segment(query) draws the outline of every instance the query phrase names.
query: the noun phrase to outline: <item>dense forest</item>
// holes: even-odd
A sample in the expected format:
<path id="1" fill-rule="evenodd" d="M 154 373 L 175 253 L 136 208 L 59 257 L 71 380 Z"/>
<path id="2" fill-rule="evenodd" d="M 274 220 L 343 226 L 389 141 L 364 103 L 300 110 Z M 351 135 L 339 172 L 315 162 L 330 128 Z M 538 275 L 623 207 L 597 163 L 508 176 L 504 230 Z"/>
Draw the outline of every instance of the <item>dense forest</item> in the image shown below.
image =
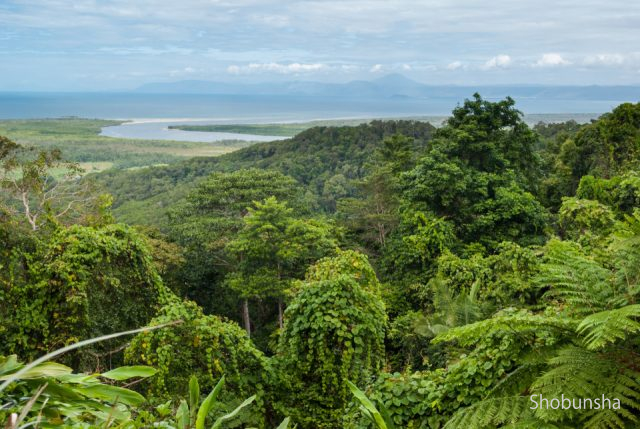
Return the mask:
<path id="1" fill-rule="evenodd" d="M 59 150 L 27 147 L 0 136 L 0 423 L 7 427 L 140 428 L 449 428 L 632 428 L 640 426 L 640 117 L 640 104 L 623 104 L 584 126 L 572 121 L 528 126 L 511 98 L 492 103 L 476 95 L 460 104 L 439 128 L 420 121 L 374 121 L 356 126 L 310 128 L 287 140 L 252 145 L 218 157 L 199 157 L 163 166 L 86 175 Z M 563 401 L 608 398 L 613 406 L 571 408 L 534 406 L 534 398 Z"/>

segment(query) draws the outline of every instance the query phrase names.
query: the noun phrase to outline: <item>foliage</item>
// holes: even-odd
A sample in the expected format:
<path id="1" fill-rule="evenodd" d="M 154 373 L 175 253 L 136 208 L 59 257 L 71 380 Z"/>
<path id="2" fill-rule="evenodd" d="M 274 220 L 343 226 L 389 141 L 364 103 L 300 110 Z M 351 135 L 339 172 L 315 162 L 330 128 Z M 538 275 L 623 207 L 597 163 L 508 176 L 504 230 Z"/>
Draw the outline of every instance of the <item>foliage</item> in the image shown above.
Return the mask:
<path id="1" fill-rule="evenodd" d="M 0 325 L 4 339 L 0 347 L 3 353 L 17 353 L 30 359 L 37 354 L 55 349 L 84 337 L 91 337 L 144 325 L 151 319 L 168 293 L 154 267 L 144 241 L 130 227 L 115 224 L 97 228 L 85 227 L 77 225 L 56 230 L 47 240 L 36 241 L 32 249 L 14 246 L 0 262 L 6 272 L 0 278 L 0 300 L 5 303 L 0 309 Z M 85 359 L 95 368 L 107 364 L 101 359 L 112 360 L 109 350 L 117 348 L 115 343 L 107 342 L 94 349 L 94 359 L 85 354 Z"/>
<path id="2" fill-rule="evenodd" d="M 101 220 L 89 213 L 99 213 L 109 206 L 110 199 L 92 194 L 88 183 L 80 180 L 80 174 L 84 171 L 76 164 L 64 161 L 58 149 L 36 151 L 32 148 L 24 148 L 3 137 L 0 140 L 0 189 L 4 192 L 0 193 L 0 206 L 11 212 L 19 213 L 22 220 L 27 222 L 33 231 L 47 225 L 83 223 L 83 218 L 92 217 L 98 224 Z"/>
<path id="3" fill-rule="evenodd" d="M 384 306 L 377 293 L 377 281 L 369 264 L 358 253 L 344 252 L 333 258 L 324 259 L 310 269 L 306 280 L 286 311 L 284 329 L 280 338 L 276 363 L 287 391 L 296 392 L 294 397 L 286 396 L 280 400 L 280 408 L 302 427 L 338 427 L 348 401 L 348 391 L 345 380 L 364 381 L 381 367 L 384 357 L 383 340 L 386 321 Z"/>
<path id="4" fill-rule="evenodd" d="M 268 363 L 262 354 L 252 344 L 244 331 L 238 326 L 213 315 L 204 315 L 199 307 L 192 302 L 175 300 L 162 308 L 157 316 L 151 322 L 151 326 L 162 324 L 174 320 L 183 320 L 180 325 L 143 333 L 134 338 L 125 353 L 125 360 L 130 364 L 146 364 L 158 369 L 158 373 L 150 383 L 148 389 L 149 393 L 161 397 L 177 395 L 186 395 L 185 387 L 192 375 L 196 375 L 203 389 L 212 389 L 217 380 L 224 374 L 228 388 L 228 396 L 222 399 L 224 403 L 233 403 L 246 394 L 249 390 L 260 392 L 268 376 L 269 370 Z M 262 407 L 260 398 L 257 402 Z"/>
<path id="5" fill-rule="evenodd" d="M 264 299 L 275 298 L 278 302 L 279 325 L 282 329 L 282 319 L 283 301 L 293 280 L 301 278 L 307 266 L 336 249 L 337 245 L 331 225 L 318 221 L 292 218 L 292 210 L 284 203 L 279 203 L 275 197 L 269 197 L 262 202 L 254 201 L 254 207 L 249 207 L 247 215 L 243 219 L 243 226 L 235 238 L 226 245 L 225 250 L 235 261 L 236 270 L 226 277 L 226 282 L 231 288 L 237 291 L 242 298 Z M 250 324 L 245 321 L 247 332 L 251 333 Z"/>
<path id="6" fill-rule="evenodd" d="M 435 129 L 431 124 L 417 121 L 373 121 L 367 124 L 340 127 L 318 126 L 305 131 L 288 140 L 255 144 L 231 153 L 216 157 L 200 157 L 164 166 L 153 167 L 139 170 L 109 171 L 99 174 L 96 178 L 114 197 L 114 212 L 121 220 L 129 222 L 133 221 L 162 226 L 162 214 L 177 201 L 183 200 L 189 192 L 189 185 L 195 185 L 214 172 L 222 173 L 253 168 L 278 171 L 293 178 L 309 189 L 309 194 L 315 199 L 322 195 L 325 181 L 339 173 L 349 180 L 363 178 L 367 173 L 366 164 L 385 138 L 398 134 L 412 138 L 414 150 L 421 151 L 430 139 Z"/>
<path id="7" fill-rule="evenodd" d="M 223 287 L 223 282 L 227 274 L 236 270 L 236 261 L 234 255 L 225 250 L 243 228 L 243 221 L 254 201 L 262 201 L 267 198 L 274 197 L 283 202 L 289 202 L 295 209 L 299 207 L 300 190 L 293 179 L 275 171 L 251 169 L 236 171 L 232 173 L 213 173 L 190 193 L 186 202 L 173 210 L 171 217 L 171 235 L 185 250 L 186 262 L 178 276 L 191 287 L 187 290 L 187 296 L 202 305 L 207 311 L 239 319 L 239 315 L 234 306 L 239 300 L 238 294 Z"/>
<path id="8" fill-rule="evenodd" d="M 18 380 L 11 384 L 8 390 L 0 394 L 3 405 L 0 414 L 0 421 L 9 421 L 8 417 L 14 412 L 17 417 L 10 428 L 29 423 L 43 427 L 79 427 L 83 425 L 97 427 L 125 427 L 126 422 L 132 418 L 131 409 L 145 403 L 145 398 L 137 392 L 115 385 L 116 382 L 127 381 L 133 378 L 146 378 L 155 374 L 154 368 L 140 366 L 132 367 L 122 367 L 104 373 L 84 374 L 73 374 L 71 368 L 52 362 L 46 362 L 36 366 L 20 376 Z M 25 367 L 17 359 L 16 354 L 6 357 L 0 357 L 0 381 Z"/>
<path id="9" fill-rule="evenodd" d="M 65 356 L 64 362 L 81 370 L 91 366 L 115 379 L 126 376 L 128 369 L 102 370 L 120 362 L 123 347 L 127 364 L 153 366 L 158 373 L 136 389 L 149 395 L 150 403 L 129 405 L 129 427 L 191 428 L 212 425 L 266 427 L 294 423 L 303 428 L 507 428 L 628 428 L 637 426 L 640 409 L 640 304 L 640 182 L 638 178 L 638 105 L 626 104 L 586 126 L 571 122 L 528 127 L 510 98 L 493 103 L 476 95 L 456 108 L 440 129 L 412 121 L 377 121 L 352 127 L 315 126 L 285 141 L 260 144 L 217 158 L 203 158 L 137 171 L 104 173 L 97 179 L 115 192 L 116 213 L 160 228 L 135 230 L 114 223 L 108 212 L 109 199 L 67 221 L 50 221 L 56 210 L 48 211 L 34 230 L 6 200 L 0 206 L 0 333 L 0 353 L 29 357 L 79 338 L 150 323 L 157 329 L 137 335 L 129 345 L 113 342 Z M 32 168 L 36 175 L 8 175 L 7 186 L 34 177 L 33 202 L 43 182 L 62 177 L 52 168 L 62 157 L 15 156 L 23 150 L 9 139 L 0 139 L 0 163 Z M 531 409 L 531 396 L 620 399 L 620 409 Z M 45 403 L 35 384 L 25 379 L 15 385 L 16 407 Z M 72 427 L 88 427 L 91 422 L 69 422 Z M 70 406 L 95 406 L 81 399 Z M 169 289 L 202 305 L 176 297 Z M 234 322 L 243 320 L 247 333 Z M 169 211 L 169 221 L 159 221 Z"/>
<path id="10" fill-rule="evenodd" d="M 412 170 L 404 174 L 404 197 L 415 207 L 431 210 L 438 217 L 443 217 L 454 224 L 456 236 L 466 242 L 479 242 L 491 248 L 503 241 L 530 242 L 538 240 L 543 234 L 546 223 L 546 212 L 530 191 L 535 189 L 539 160 L 535 150 L 536 136 L 521 119 L 521 113 L 513 108 L 514 102 L 510 99 L 496 103 L 486 101 L 476 94 L 473 100 L 466 100 L 463 106 L 456 108 L 444 127 L 437 132 L 430 151 L 422 158 Z"/>

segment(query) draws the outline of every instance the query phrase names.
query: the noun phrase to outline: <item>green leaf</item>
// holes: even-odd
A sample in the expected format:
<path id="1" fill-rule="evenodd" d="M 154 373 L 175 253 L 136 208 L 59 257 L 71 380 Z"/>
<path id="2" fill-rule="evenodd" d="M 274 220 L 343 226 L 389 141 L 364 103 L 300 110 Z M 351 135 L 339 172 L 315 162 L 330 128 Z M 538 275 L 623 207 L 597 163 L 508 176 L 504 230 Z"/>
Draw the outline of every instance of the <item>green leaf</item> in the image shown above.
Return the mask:
<path id="1" fill-rule="evenodd" d="M 123 366 L 104 373 L 100 375 L 106 378 L 118 381 L 126 380 L 131 378 L 138 377 L 144 378 L 152 376 L 157 373 L 157 370 L 151 367 L 147 366 Z"/>
<path id="2" fill-rule="evenodd" d="M 200 395 L 199 384 L 196 376 L 193 374 L 189 381 L 189 401 L 190 419 L 191 423 L 196 421 L 196 416 L 198 409 L 200 399 Z"/>
<path id="3" fill-rule="evenodd" d="M 388 429 L 386 424 L 382 416 L 375 406 L 357 386 L 351 382 L 347 380 L 346 383 L 356 399 L 360 402 L 363 407 L 370 413 L 373 418 L 375 424 L 378 429 Z"/>
<path id="4" fill-rule="evenodd" d="M 257 395 L 253 395 L 241 404 L 234 410 L 230 413 L 223 416 L 216 420 L 214 424 L 211 429 L 219 429 L 224 421 L 229 420 L 233 418 L 244 408 L 252 403 L 255 399 Z"/>
<path id="5" fill-rule="evenodd" d="M 286 417 L 276 429 L 287 429 L 289 424 L 290 418 L 288 417 Z"/>
<path id="6" fill-rule="evenodd" d="M 176 412 L 176 423 L 177 429 L 189 429 L 190 424 L 189 411 L 189 406 L 185 400 L 181 400 L 180 404 Z"/>
<path id="7" fill-rule="evenodd" d="M 17 379 L 33 379 L 47 377 L 54 377 L 71 373 L 72 369 L 64 365 L 52 362 L 46 362 L 41 364 L 27 370 L 21 373 Z M 1 377 L 0 376 L 0 380 L 7 380 L 13 377 L 12 373 Z"/>
<path id="8" fill-rule="evenodd" d="M 145 401 L 144 397 L 138 393 L 131 390 L 115 386 L 103 385 L 98 385 L 83 387 L 79 387 L 74 390 L 88 397 L 92 398 L 105 400 L 114 403 L 118 402 L 123 404 L 136 406 L 139 405 Z"/>
<path id="9" fill-rule="evenodd" d="M 0 357 L 0 376 L 7 373 L 11 373 L 18 369 L 23 367 L 23 365 L 17 361 L 17 355 L 11 355 L 5 358 Z"/>
<path id="10" fill-rule="evenodd" d="M 203 402 L 198 411 L 197 416 L 195 429 L 204 429 L 205 420 L 210 411 L 215 403 L 217 397 L 219 393 L 224 385 L 225 381 L 225 375 L 219 381 L 212 391 Z"/>

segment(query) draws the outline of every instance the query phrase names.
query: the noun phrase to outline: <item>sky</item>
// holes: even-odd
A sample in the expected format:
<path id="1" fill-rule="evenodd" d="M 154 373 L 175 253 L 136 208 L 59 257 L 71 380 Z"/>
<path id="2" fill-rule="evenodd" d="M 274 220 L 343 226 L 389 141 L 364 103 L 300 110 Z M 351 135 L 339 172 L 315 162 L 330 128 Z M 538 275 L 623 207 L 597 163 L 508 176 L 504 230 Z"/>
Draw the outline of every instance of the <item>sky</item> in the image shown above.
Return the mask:
<path id="1" fill-rule="evenodd" d="M 394 72 L 426 84 L 486 85 L 492 84 L 616 85 L 640 84 L 640 0 L 301 0 L 0 0 L 0 91 L 64 91 L 127 90 L 145 83 L 185 80 L 260 82 L 291 80 L 342 82 L 361 79 L 371 80 Z"/>

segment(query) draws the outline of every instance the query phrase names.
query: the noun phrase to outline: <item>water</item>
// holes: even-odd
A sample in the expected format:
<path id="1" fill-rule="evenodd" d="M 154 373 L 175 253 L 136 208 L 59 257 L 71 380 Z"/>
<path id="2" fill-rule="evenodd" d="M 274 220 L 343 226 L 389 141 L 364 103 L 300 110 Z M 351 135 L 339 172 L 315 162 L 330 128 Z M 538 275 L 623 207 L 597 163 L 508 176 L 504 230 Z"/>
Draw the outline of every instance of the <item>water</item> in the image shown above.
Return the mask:
<path id="1" fill-rule="evenodd" d="M 202 121 L 186 119 L 175 121 L 138 121 L 125 123 L 121 125 L 105 127 L 102 130 L 101 135 L 110 137 L 134 139 L 170 140 L 179 141 L 206 142 L 212 142 L 230 140 L 253 141 L 271 141 L 284 139 L 287 137 L 245 134 L 222 132 L 198 132 L 173 129 L 168 128 L 171 125 L 188 124 L 192 125 L 199 124 L 207 124 L 216 123 L 216 121 Z"/>
<path id="2" fill-rule="evenodd" d="M 70 116 L 107 119 L 158 118 L 168 119 L 179 118 L 197 118 L 231 122 L 255 122 L 306 121 L 316 119 L 393 117 L 426 115 L 431 116 L 448 115 L 454 107 L 464 100 L 451 98 L 414 99 L 408 98 L 369 99 L 365 98 L 350 99 L 334 97 L 220 95 L 112 93 L 0 93 L 0 119 L 55 118 Z M 516 99 L 516 106 L 526 113 L 602 113 L 608 111 L 625 100 L 569 100 L 526 98 Z"/>
<path id="3" fill-rule="evenodd" d="M 195 141 L 243 140 L 256 141 L 272 141 L 283 137 L 227 133 L 194 132 L 168 129 L 169 125 L 192 123 L 211 124 L 297 122 L 327 119 L 416 117 L 425 116 L 446 116 L 464 100 L 451 97 L 424 99 L 402 98 L 358 98 L 302 96 L 183 94 L 101 93 L 0 93 L 0 119 L 20 119 L 74 117 L 108 119 L 135 120 L 134 122 L 103 129 L 103 135 L 115 137 Z M 570 100 L 523 97 L 516 100 L 516 107 L 527 114 L 564 114 L 564 120 L 579 116 L 595 117 L 610 110 L 625 100 Z"/>

